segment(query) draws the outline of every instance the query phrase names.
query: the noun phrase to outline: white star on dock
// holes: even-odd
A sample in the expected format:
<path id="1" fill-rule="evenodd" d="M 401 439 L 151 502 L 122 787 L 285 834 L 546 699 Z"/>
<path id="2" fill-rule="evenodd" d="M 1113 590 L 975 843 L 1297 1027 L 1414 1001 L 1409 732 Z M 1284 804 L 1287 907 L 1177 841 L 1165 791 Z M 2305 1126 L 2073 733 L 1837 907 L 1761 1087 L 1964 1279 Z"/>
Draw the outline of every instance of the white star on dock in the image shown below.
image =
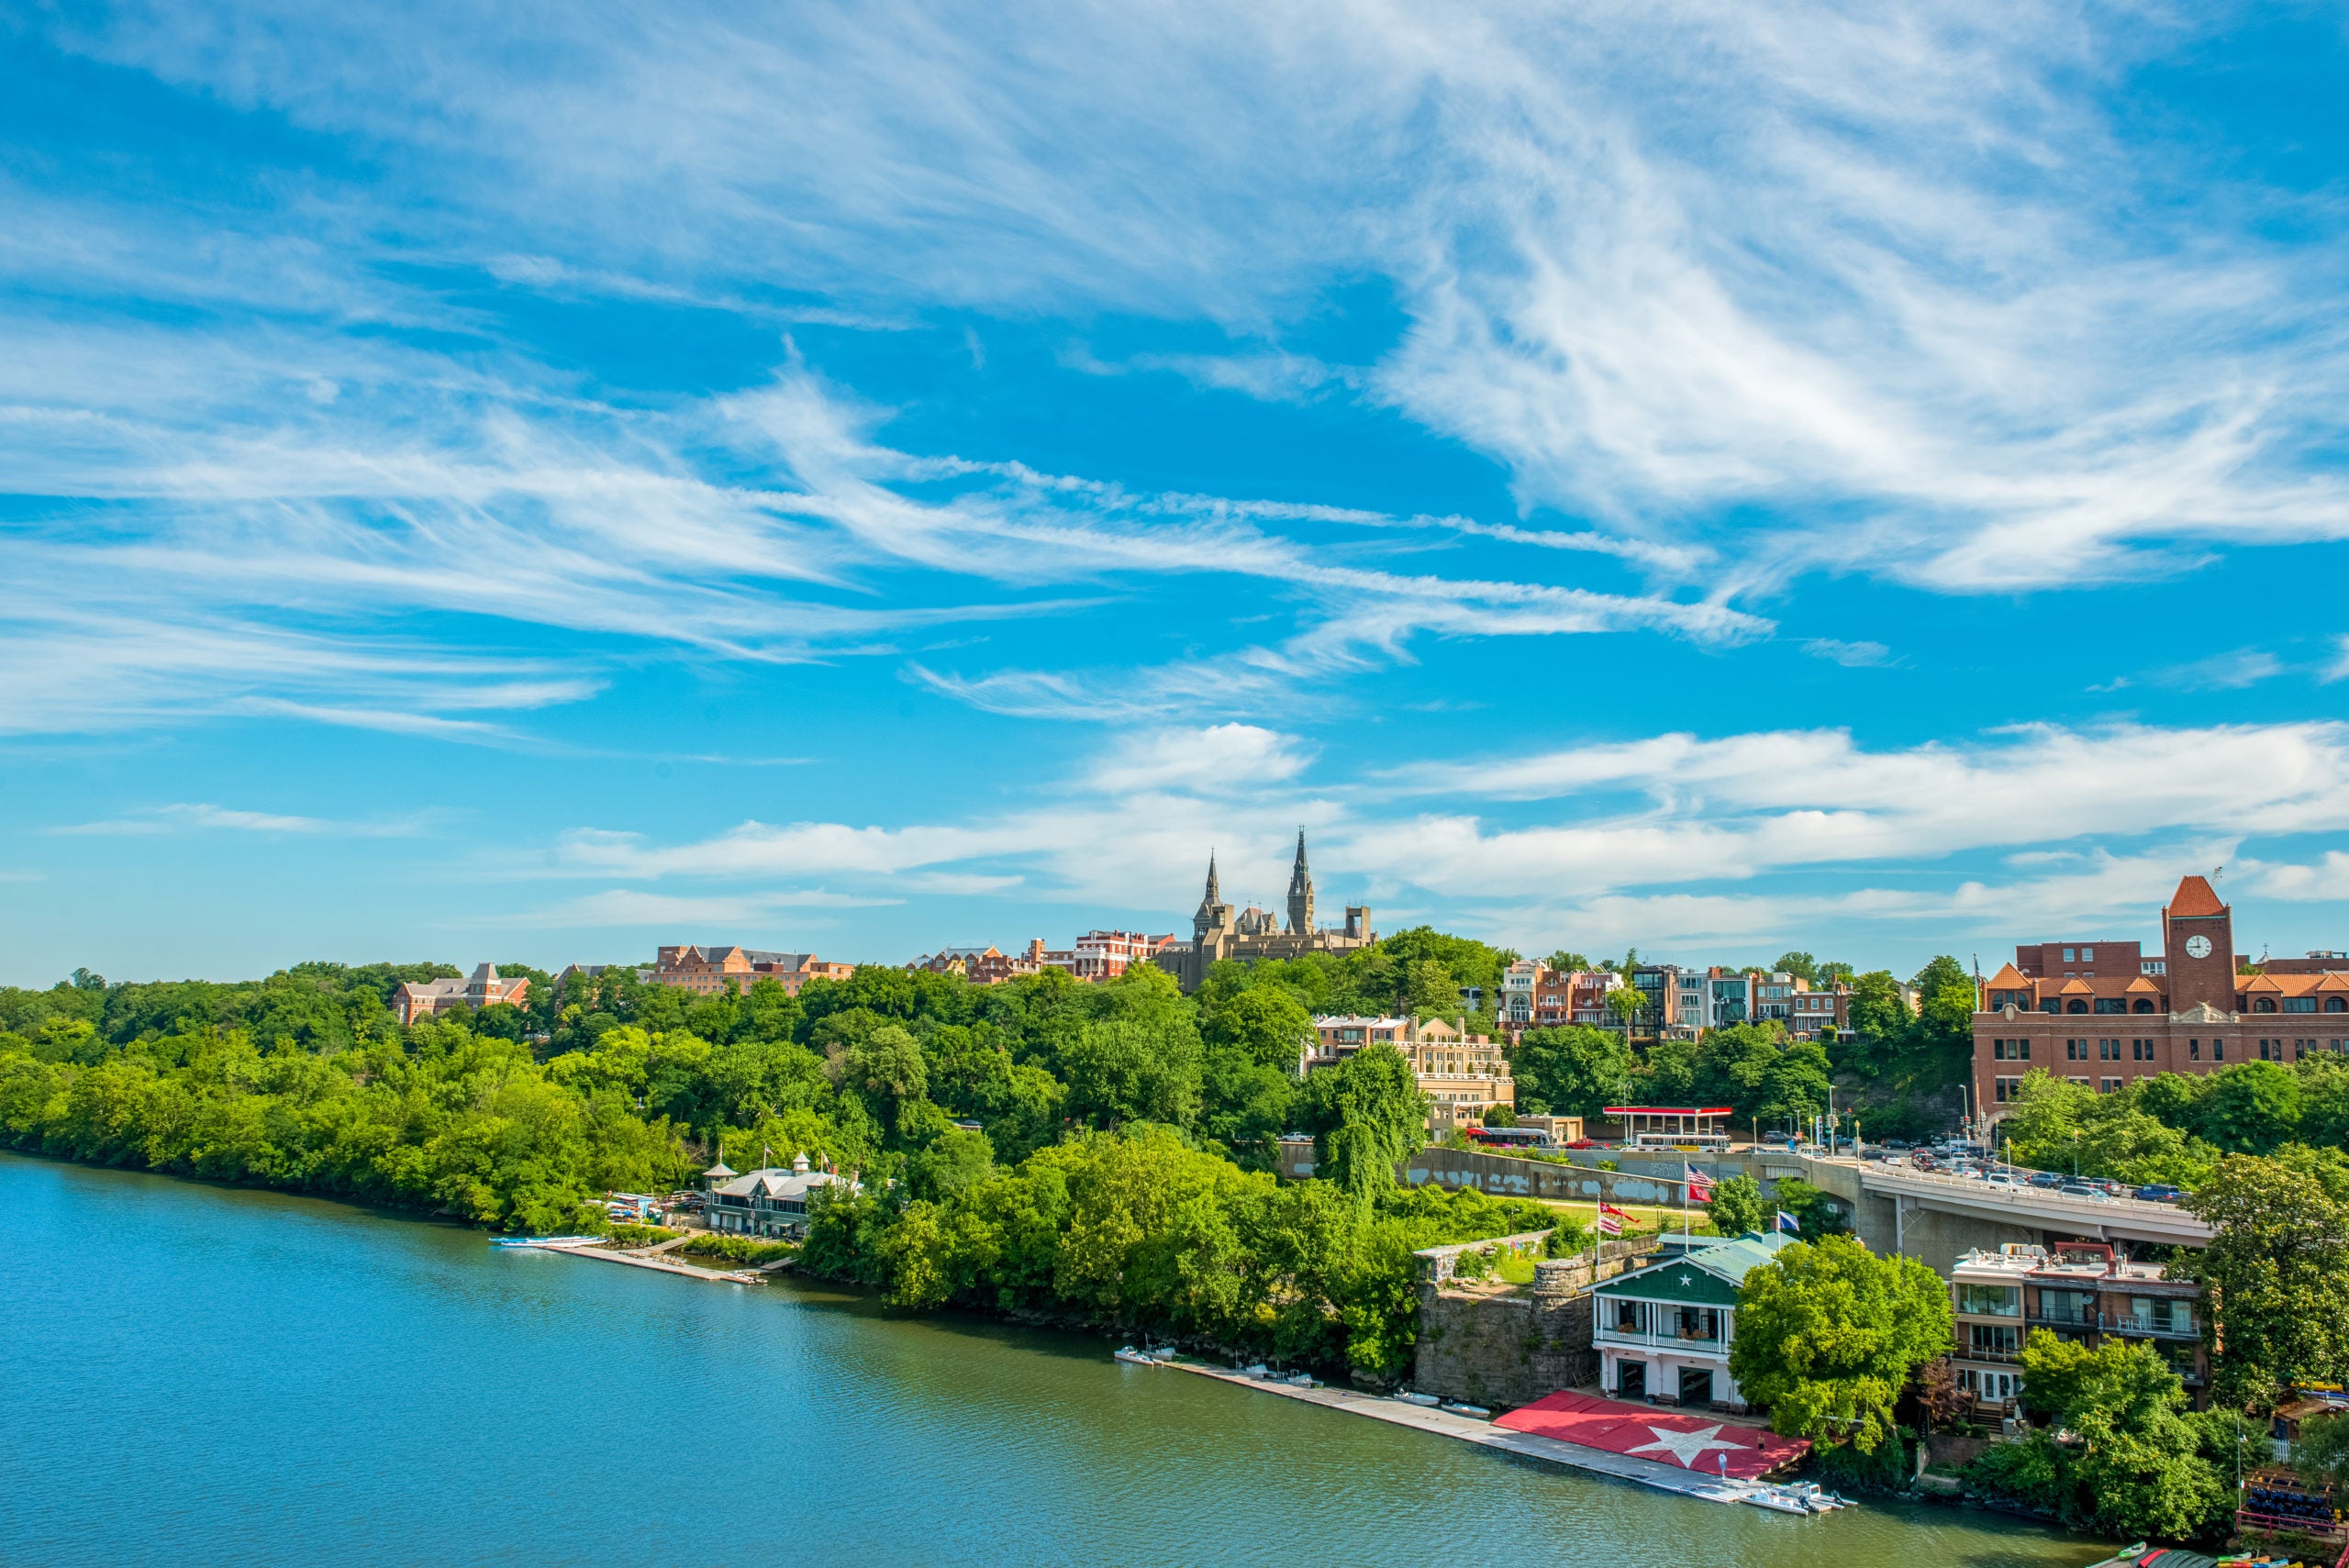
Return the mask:
<path id="1" fill-rule="evenodd" d="M 1648 1427 L 1657 1441 L 1625 1451 L 1631 1454 L 1657 1451 L 1671 1453 L 1683 1468 L 1692 1468 L 1696 1460 L 1711 1449 L 1736 1450 L 1740 1445 L 1717 1439 L 1722 1424 L 1717 1424 L 1697 1431 L 1679 1431 Z"/>

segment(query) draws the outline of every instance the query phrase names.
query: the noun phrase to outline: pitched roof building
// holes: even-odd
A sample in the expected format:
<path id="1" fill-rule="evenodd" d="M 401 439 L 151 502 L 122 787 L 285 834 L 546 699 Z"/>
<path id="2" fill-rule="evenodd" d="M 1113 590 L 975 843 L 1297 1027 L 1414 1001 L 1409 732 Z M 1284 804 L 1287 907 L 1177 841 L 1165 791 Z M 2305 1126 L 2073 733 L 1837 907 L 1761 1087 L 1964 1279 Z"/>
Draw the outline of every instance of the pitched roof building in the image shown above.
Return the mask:
<path id="1" fill-rule="evenodd" d="M 527 997 L 529 983 L 527 977 L 502 978 L 494 965 L 484 962 L 467 977 L 402 984 L 393 1000 L 399 1024 L 408 1026 L 417 1019 L 463 1008 L 473 1011 L 500 1002 L 520 1006 Z"/>

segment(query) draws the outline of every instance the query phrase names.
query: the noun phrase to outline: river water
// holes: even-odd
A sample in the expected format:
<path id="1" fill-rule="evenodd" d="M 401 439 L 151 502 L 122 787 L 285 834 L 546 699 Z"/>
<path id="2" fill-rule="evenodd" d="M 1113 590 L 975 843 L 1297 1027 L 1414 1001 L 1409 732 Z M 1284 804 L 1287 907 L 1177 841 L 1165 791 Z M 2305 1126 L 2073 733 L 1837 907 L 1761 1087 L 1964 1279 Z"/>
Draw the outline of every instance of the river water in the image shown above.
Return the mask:
<path id="1" fill-rule="evenodd" d="M 724 1286 L 553 1255 L 491 1250 L 481 1232 L 315 1200 L 0 1156 L 0 1562 L 8 1564 L 804 1564 L 1282 1563 L 1286 1568 L 1443 1558 L 1578 1564 L 1923 1564 L 1951 1568 L 2076 1568 L 2103 1555 L 2094 1543 L 1972 1511 L 1871 1507 L 1805 1520 L 1673 1497 L 1179 1373 L 1116 1365 L 1100 1341 L 968 1320 L 896 1320 L 852 1296 L 799 1285 Z"/>

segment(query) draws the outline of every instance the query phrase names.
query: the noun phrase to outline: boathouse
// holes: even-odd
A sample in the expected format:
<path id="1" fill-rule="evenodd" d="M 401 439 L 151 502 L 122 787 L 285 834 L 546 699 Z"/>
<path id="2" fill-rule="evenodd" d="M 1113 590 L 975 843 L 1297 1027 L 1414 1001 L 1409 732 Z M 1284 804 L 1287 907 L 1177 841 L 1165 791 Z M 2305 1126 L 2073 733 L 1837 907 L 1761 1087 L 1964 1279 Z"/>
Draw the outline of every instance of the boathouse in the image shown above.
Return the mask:
<path id="1" fill-rule="evenodd" d="M 1623 1399 L 1646 1399 L 1654 1403 L 1742 1410 L 1745 1403 L 1728 1368 L 1740 1288 L 1748 1271 L 1767 1262 L 1793 1238 L 1749 1233 L 1731 1241 L 1693 1248 L 1677 1256 L 1598 1284 L 1592 1341 L 1599 1358 L 1601 1390 Z"/>
<path id="2" fill-rule="evenodd" d="M 707 1218 L 710 1229 L 718 1232 L 774 1239 L 797 1238 L 806 1232 L 808 1194 L 843 1180 L 830 1173 L 813 1171 L 805 1154 L 796 1156 L 790 1169 L 761 1168 L 726 1182 L 714 1181 L 709 1188 Z"/>

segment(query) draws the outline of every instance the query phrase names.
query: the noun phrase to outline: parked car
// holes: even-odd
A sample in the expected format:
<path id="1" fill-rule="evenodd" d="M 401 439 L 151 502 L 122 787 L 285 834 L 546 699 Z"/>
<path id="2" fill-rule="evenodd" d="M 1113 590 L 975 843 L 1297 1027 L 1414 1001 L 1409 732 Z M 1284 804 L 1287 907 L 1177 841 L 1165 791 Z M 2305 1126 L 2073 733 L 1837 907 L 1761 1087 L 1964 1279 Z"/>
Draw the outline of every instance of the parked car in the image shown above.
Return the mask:
<path id="1" fill-rule="evenodd" d="M 2021 1184 L 2013 1175 L 2005 1172 L 1991 1172 L 1983 1178 L 1987 1184 L 2011 1187 Z"/>
<path id="2" fill-rule="evenodd" d="M 2034 1187 L 2047 1189 L 2060 1188 L 2065 1183 L 2065 1178 L 2058 1173 L 2043 1172 L 2031 1173 L 2028 1184 Z"/>
<path id="3" fill-rule="evenodd" d="M 1600 1141 L 1586 1138 L 1572 1140 L 1563 1146 L 1570 1150 L 1586 1150 L 1606 1147 Z"/>
<path id="4" fill-rule="evenodd" d="M 2134 1195 L 2142 1200 L 2169 1203 L 2175 1203 L 2185 1195 L 2184 1191 L 2176 1186 L 2160 1184 L 2148 1184 L 2136 1189 Z"/>
<path id="5" fill-rule="evenodd" d="M 2105 1200 L 2108 1195 L 2098 1187 L 2081 1181 L 2071 1181 L 2064 1183 L 2057 1190 L 2061 1195 Z"/>

